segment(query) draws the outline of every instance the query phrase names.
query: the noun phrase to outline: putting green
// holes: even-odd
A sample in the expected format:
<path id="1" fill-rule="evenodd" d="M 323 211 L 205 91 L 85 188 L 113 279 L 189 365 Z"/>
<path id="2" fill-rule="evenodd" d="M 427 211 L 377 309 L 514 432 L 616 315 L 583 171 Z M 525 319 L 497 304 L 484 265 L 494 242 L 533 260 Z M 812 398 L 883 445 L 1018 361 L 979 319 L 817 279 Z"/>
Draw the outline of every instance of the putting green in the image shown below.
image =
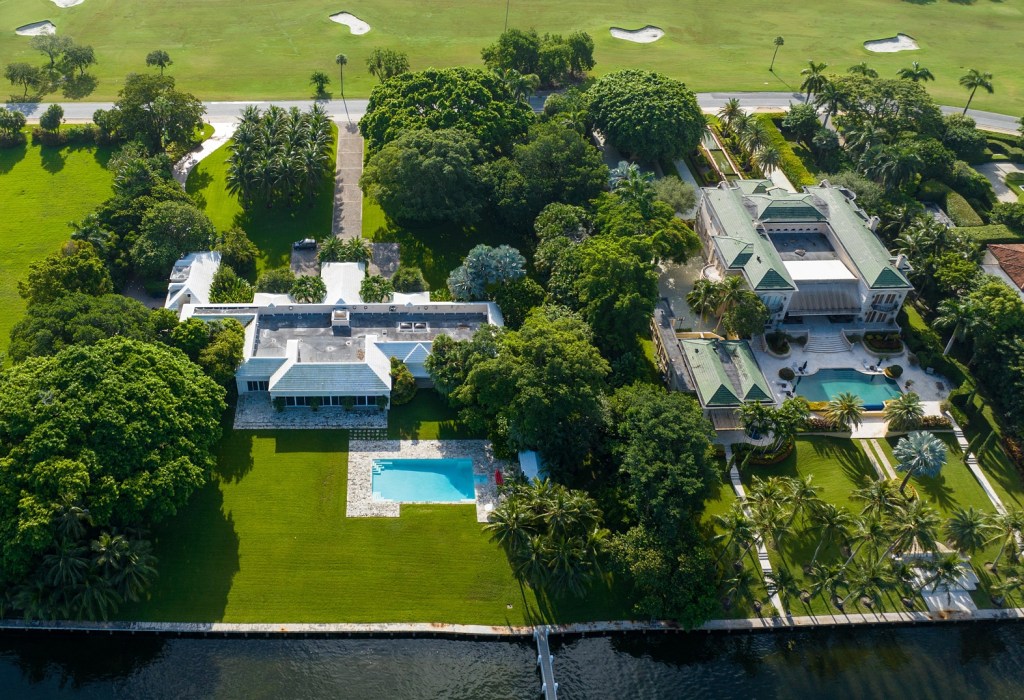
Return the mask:
<path id="1" fill-rule="evenodd" d="M 756 0 L 709 3 L 692 0 L 657 0 L 632 6 L 606 0 L 552 2 L 510 0 L 509 27 L 535 27 L 539 32 L 587 31 L 596 39 L 597 73 L 628 67 L 650 68 L 682 79 L 698 91 L 797 89 L 807 59 L 826 62 L 839 73 L 864 60 L 885 76 L 917 59 L 938 77 L 929 87 L 943 104 L 964 104 L 967 95 L 957 81 L 970 67 L 994 74 L 995 95 L 978 94 L 973 105 L 979 109 L 1017 114 L 1024 99 L 1024 0 L 968 3 L 943 0 L 850 0 L 846 2 L 784 3 Z M 332 90 L 338 95 L 338 71 L 333 57 L 340 52 L 347 54 L 346 94 L 366 97 L 375 80 L 365 70 L 365 58 L 375 46 L 406 50 L 414 70 L 434 65 L 480 65 L 480 48 L 496 39 L 504 24 L 506 3 L 494 0 L 357 0 L 353 2 L 256 0 L 145 2 L 141 0 L 90 0 L 69 9 L 56 9 L 50 0 L 0 1 L 0 54 L 6 61 L 43 60 L 28 48 L 28 38 L 15 36 L 14 27 L 48 18 L 58 26 L 58 33 L 94 46 L 99 62 L 93 70 L 100 83 L 90 99 L 111 99 L 127 71 L 145 70 L 144 57 L 158 47 L 169 52 L 175 62 L 170 69 L 183 87 L 209 99 L 309 97 L 309 74 L 324 69 L 333 79 Z M 921 50 L 886 54 L 871 53 L 863 47 L 864 41 L 894 36 L 899 32 L 915 38 Z M 612 39 L 609 27 L 639 28 L 649 24 L 665 30 L 665 36 L 651 45 Z M 370 32 L 357 36 L 328 17 L 340 11 L 350 12 L 371 26 Z M 785 37 L 773 73 L 767 72 L 776 35 Z"/>

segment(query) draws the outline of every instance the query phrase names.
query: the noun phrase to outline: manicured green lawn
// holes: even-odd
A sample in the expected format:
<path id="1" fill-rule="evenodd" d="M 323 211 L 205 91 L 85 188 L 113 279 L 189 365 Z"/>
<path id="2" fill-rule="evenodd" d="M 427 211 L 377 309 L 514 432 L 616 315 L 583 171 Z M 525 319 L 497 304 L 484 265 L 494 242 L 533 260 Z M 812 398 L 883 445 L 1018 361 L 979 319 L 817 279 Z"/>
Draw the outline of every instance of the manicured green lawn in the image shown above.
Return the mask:
<path id="1" fill-rule="evenodd" d="M 682 79 L 698 90 L 786 90 L 800 86 L 799 72 L 810 58 L 826 62 L 839 73 L 863 60 L 888 77 L 914 59 L 929 67 L 938 79 L 928 87 L 944 104 L 963 104 L 967 94 L 956 82 L 972 66 L 995 74 L 995 95 L 978 94 L 975 107 L 1015 114 L 1024 99 L 1024 15 L 1018 2 L 896 2 L 889 0 L 783 4 L 757 0 L 709 3 L 692 0 L 659 0 L 631 5 L 602 0 L 559 2 L 520 0 L 509 5 L 508 26 L 562 34 L 584 29 L 594 37 L 598 73 L 629 67 L 650 68 Z M 505 3 L 462 0 L 423 3 L 416 0 L 363 0 L 345 5 L 327 1 L 283 2 L 276 0 L 182 0 L 160 3 L 137 0 L 91 0 L 70 9 L 55 9 L 50 0 L 25 0 L 0 4 L 0 53 L 7 62 L 40 59 L 28 47 L 29 39 L 14 35 L 14 27 L 50 17 L 60 33 L 95 47 L 99 64 L 93 69 L 100 82 L 91 99 L 112 99 L 127 72 L 145 70 L 144 56 L 157 47 L 168 51 L 176 63 L 169 69 L 183 87 L 209 99 L 297 98 L 310 97 L 309 74 L 320 69 L 332 76 L 331 92 L 339 95 L 335 54 L 344 52 L 350 61 L 345 73 L 346 96 L 366 96 L 375 81 L 365 70 L 365 59 L 375 46 L 406 50 L 413 69 L 480 64 L 480 49 L 495 40 L 505 23 Z M 894 35 L 898 31 L 915 37 L 921 50 L 887 55 L 864 50 L 863 41 Z M 654 44 L 637 44 L 611 38 L 609 27 L 641 28 L 648 23 L 665 29 L 666 36 Z M 342 9 L 351 12 L 372 25 L 370 33 L 353 37 L 347 27 L 331 22 L 327 16 Z M 786 38 L 771 74 L 767 71 L 776 34 Z"/>
<path id="2" fill-rule="evenodd" d="M 294 207 L 282 205 L 270 209 L 260 206 L 245 212 L 237 197 L 226 190 L 227 162 L 230 155 L 229 142 L 200 162 L 190 174 L 186 186 L 187 192 L 197 198 L 198 202 L 217 228 L 222 231 L 234 226 L 241 226 L 262 252 L 257 264 L 258 271 L 288 265 L 292 242 L 307 237 L 322 239 L 331 236 L 334 198 L 334 171 L 324 182 L 313 204 L 304 203 Z M 334 137 L 332 153 L 336 152 L 337 130 L 332 126 Z"/>
<path id="3" fill-rule="evenodd" d="M 290 431 L 230 432 L 223 442 L 216 481 L 202 490 L 181 513 L 154 533 L 161 573 L 149 602 L 120 611 L 123 619 L 202 621 L 324 622 L 419 621 L 520 625 L 535 617 L 565 620 L 621 618 L 628 615 L 616 593 L 603 586 L 582 601 L 541 601 L 515 580 L 502 550 L 487 540 L 471 506 L 403 506 L 400 518 L 346 519 L 347 433 L 343 431 Z"/>
<path id="4" fill-rule="evenodd" d="M 21 317 L 25 307 L 16 285 L 27 273 L 29 264 L 53 252 L 70 237 L 69 222 L 80 219 L 111 194 L 111 177 L 105 166 L 110 156 L 109 148 L 45 148 L 30 145 L 11 149 L 0 149 L 0 302 L 5 310 L 0 316 L 0 352 L 6 349 L 11 328 Z"/>
<path id="5" fill-rule="evenodd" d="M 388 416 L 388 438 L 410 440 L 421 439 L 425 440 L 448 439 L 484 439 L 485 435 L 477 434 L 459 421 L 458 412 L 452 409 L 436 391 L 420 389 L 410 403 L 390 408 Z"/>

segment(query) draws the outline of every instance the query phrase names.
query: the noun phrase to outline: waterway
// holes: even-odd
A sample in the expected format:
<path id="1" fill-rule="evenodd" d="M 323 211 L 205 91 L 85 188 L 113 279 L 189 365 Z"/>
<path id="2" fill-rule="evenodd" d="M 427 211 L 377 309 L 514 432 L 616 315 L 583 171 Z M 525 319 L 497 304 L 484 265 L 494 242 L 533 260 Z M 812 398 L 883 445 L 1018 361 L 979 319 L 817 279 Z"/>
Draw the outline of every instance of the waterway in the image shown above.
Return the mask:
<path id="1" fill-rule="evenodd" d="M 437 639 L 163 639 L 150 637 L 20 636 L 0 636 L 0 698 L 327 698 L 399 700 L 442 699 L 492 700 L 538 698 L 539 682 L 532 642 L 456 641 Z M 551 637 L 562 700 L 640 698 L 777 698 L 846 700 L 861 698 L 1016 699 L 1024 697 L 1024 624 L 1005 624 L 805 631 L 781 634 L 734 634 L 568 638 Z"/>

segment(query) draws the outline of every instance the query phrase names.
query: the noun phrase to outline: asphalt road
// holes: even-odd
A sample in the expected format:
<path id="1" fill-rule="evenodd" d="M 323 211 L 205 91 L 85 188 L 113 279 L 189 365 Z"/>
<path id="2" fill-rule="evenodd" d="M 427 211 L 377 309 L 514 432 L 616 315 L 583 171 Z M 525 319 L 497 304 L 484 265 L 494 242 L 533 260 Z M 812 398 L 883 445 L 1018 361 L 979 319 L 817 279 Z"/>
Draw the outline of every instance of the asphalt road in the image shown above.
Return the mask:
<path id="1" fill-rule="evenodd" d="M 701 109 L 714 111 L 724 105 L 729 99 L 738 98 L 746 109 L 785 109 L 792 103 L 801 102 L 803 97 L 801 93 L 781 92 L 716 92 L 697 94 Z M 208 122 L 230 121 L 238 118 L 244 108 L 251 104 L 264 109 L 273 103 L 286 109 L 294 106 L 304 110 L 313 104 L 312 100 L 286 100 L 282 101 L 255 101 L 205 102 Z M 1020 126 L 1021 115 L 1004 115 L 972 109 L 967 112 L 980 127 L 987 130 L 1016 133 Z M 345 103 L 341 100 L 326 100 L 321 102 L 335 120 L 358 120 L 366 111 L 368 99 L 352 99 Z M 83 102 L 61 103 L 65 111 L 65 118 L 70 122 L 90 121 L 96 109 L 110 109 L 113 103 Z M 37 118 L 51 103 L 14 103 L 6 106 L 24 112 L 30 119 Z M 540 110 L 544 97 L 538 96 L 531 99 L 533 108 Z M 961 113 L 963 108 L 941 106 L 943 113 Z"/>

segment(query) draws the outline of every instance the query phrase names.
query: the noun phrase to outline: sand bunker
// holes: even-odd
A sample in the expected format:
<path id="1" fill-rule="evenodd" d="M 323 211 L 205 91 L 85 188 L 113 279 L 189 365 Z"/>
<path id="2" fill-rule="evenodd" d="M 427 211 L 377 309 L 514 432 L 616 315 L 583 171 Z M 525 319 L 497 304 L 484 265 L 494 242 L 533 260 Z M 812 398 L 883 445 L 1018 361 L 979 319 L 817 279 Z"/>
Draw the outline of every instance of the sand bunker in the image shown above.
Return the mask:
<path id="1" fill-rule="evenodd" d="M 871 52 L 887 53 L 914 50 L 918 50 L 919 46 L 913 38 L 904 34 L 900 33 L 892 37 L 864 42 L 864 47 Z"/>
<path id="2" fill-rule="evenodd" d="M 350 13 L 346 12 L 341 12 L 332 15 L 329 17 L 331 21 L 348 26 L 353 35 L 360 35 L 368 33 L 371 28 L 369 24 Z"/>
<path id="3" fill-rule="evenodd" d="M 634 30 L 629 30 L 617 27 L 610 28 L 611 35 L 615 38 L 636 43 L 651 43 L 663 37 L 665 33 L 661 28 L 652 25 L 648 25 L 640 29 Z"/>
<path id="4" fill-rule="evenodd" d="M 52 35 L 56 33 L 56 26 L 48 20 L 36 22 L 21 26 L 15 29 L 15 34 L 23 36 Z"/>
<path id="5" fill-rule="evenodd" d="M 60 8 L 68 8 L 82 4 L 85 0 L 51 0 Z"/>

